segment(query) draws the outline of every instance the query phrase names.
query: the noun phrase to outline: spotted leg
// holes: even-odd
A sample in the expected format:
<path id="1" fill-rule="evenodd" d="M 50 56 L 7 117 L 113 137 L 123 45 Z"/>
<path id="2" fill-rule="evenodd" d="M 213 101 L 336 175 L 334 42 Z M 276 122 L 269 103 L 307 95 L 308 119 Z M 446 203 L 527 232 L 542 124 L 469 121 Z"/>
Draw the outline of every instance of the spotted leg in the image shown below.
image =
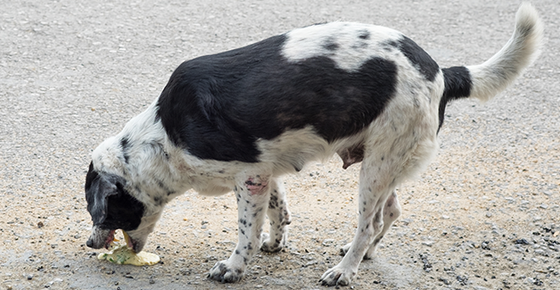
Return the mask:
<path id="1" fill-rule="evenodd" d="M 267 214 L 270 221 L 270 234 L 263 233 L 262 238 L 263 243 L 261 247 L 262 250 L 268 252 L 278 252 L 284 247 L 287 240 L 287 227 L 291 222 L 290 212 L 289 212 L 283 185 L 280 179 L 272 179 L 269 184 L 270 188 L 270 197 Z"/>
<path id="2" fill-rule="evenodd" d="M 394 190 L 385 203 L 383 210 L 383 229 L 380 234 L 376 237 L 374 241 L 370 246 L 363 258 L 365 260 L 372 259 L 375 253 L 377 247 L 379 243 L 395 221 L 397 220 L 401 213 L 401 209 L 396 192 Z M 341 254 L 344 255 L 348 252 L 348 250 L 351 246 L 351 242 L 341 248 Z"/>
<path id="3" fill-rule="evenodd" d="M 242 178 L 234 189 L 238 205 L 238 243 L 236 248 L 228 259 L 217 263 L 209 272 L 208 277 L 223 283 L 230 283 L 239 281 L 243 276 L 247 265 L 260 245 L 260 240 L 265 217 L 266 209 L 269 203 L 270 193 L 269 179 L 257 175 Z"/>
<path id="4" fill-rule="evenodd" d="M 322 284 L 330 286 L 339 285 L 345 286 L 349 284 L 351 280 L 357 273 L 359 264 L 376 237 L 380 235 L 384 228 L 383 209 L 387 200 L 393 191 L 395 186 L 395 181 L 391 173 L 393 168 L 382 166 L 372 166 L 371 162 L 363 161 L 360 173 L 359 200 L 359 214 L 358 227 L 353 241 L 348 249 L 346 254 L 339 264 L 325 272 L 321 278 Z"/>

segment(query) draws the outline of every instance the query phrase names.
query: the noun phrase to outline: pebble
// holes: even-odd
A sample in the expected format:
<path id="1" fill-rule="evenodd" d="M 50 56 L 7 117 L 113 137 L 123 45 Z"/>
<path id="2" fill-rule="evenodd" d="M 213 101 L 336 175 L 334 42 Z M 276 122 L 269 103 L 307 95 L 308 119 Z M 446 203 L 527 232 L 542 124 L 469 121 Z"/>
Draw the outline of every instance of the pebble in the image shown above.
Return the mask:
<path id="1" fill-rule="evenodd" d="M 423 245 L 431 247 L 434 243 L 434 241 L 423 241 L 422 244 Z"/>
<path id="2" fill-rule="evenodd" d="M 327 246 L 327 247 L 332 245 L 335 241 L 334 239 L 327 239 L 325 240 L 324 240 L 322 244 L 323 246 Z"/>
<path id="3" fill-rule="evenodd" d="M 528 245 L 531 243 L 525 239 L 518 239 L 514 241 L 515 244 L 524 245 Z"/>

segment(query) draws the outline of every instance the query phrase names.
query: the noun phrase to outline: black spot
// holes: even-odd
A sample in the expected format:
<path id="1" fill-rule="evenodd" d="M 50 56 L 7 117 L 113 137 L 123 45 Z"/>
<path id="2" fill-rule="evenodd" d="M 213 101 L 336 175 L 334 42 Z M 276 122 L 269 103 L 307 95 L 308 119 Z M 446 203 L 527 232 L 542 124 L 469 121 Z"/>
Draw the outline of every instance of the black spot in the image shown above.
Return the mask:
<path id="1" fill-rule="evenodd" d="M 239 250 L 235 250 L 235 254 L 239 255 L 240 253 L 240 251 Z"/>
<path id="2" fill-rule="evenodd" d="M 359 32 L 359 36 L 357 36 L 361 39 L 366 40 L 370 39 L 370 33 L 369 31 L 364 29 L 365 30 L 363 30 Z"/>
<path id="3" fill-rule="evenodd" d="M 278 207 L 278 202 L 277 197 L 273 195 L 273 197 L 272 195 L 269 201 L 269 209 L 274 209 Z"/>
<path id="4" fill-rule="evenodd" d="M 387 51 L 392 51 L 394 49 L 398 49 L 398 45 L 399 46 L 397 42 L 393 40 L 389 40 L 391 41 L 388 41 L 381 43 L 382 48 L 383 48 Z"/>
<path id="5" fill-rule="evenodd" d="M 322 46 L 327 50 L 332 51 L 338 50 L 339 46 L 333 39 L 329 38 L 324 42 Z"/>
<path id="6" fill-rule="evenodd" d="M 155 205 L 160 206 L 163 204 L 163 199 L 161 197 L 157 196 L 156 196 L 153 198 Z"/>
<path id="7" fill-rule="evenodd" d="M 128 165 L 129 159 L 128 149 L 130 148 L 130 145 L 128 137 L 122 137 L 120 141 L 121 149 L 125 163 L 127 163 Z"/>
<path id="8" fill-rule="evenodd" d="M 439 122 L 438 133 L 443 123 L 445 115 L 445 109 L 448 103 L 449 102 L 461 98 L 465 98 L 469 96 L 471 92 L 472 86 L 472 81 L 471 76 L 469 71 L 466 67 L 462 66 L 446 68 L 442 69 L 444 77 L 444 82 L 445 86 L 443 95 L 440 101 L 439 110 Z"/>
<path id="9" fill-rule="evenodd" d="M 328 57 L 314 57 L 294 63 L 285 60 L 281 50 L 287 36 L 281 35 L 242 48 L 214 55 L 200 57 L 183 63 L 175 70 L 157 102 L 157 114 L 171 141 L 178 146 L 188 149 L 189 153 L 199 158 L 227 161 L 258 162 L 260 153 L 255 142 L 259 139 L 270 140 L 290 129 L 294 130 L 312 126 L 320 136 L 330 142 L 358 133 L 371 123 L 383 110 L 395 92 L 397 65 L 383 58 L 373 58 L 362 65 L 359 71 L 350 73 L 337 67 L 336 63 Z M 295 170 L 300 169 L 299 164 L 294 164 Z"/>
<path id="10" fill-rule="evenodd" d="M 420 47 L 413 41 L 409 37 L 403 36 L 398 42 L 398 46 L 401 52 L 407 57 L 410 62 L 425 78 L 427 80 L 431 82 L 434 81 L 435 77 L 439 71 L 439 67 L 435 61 Z"/>

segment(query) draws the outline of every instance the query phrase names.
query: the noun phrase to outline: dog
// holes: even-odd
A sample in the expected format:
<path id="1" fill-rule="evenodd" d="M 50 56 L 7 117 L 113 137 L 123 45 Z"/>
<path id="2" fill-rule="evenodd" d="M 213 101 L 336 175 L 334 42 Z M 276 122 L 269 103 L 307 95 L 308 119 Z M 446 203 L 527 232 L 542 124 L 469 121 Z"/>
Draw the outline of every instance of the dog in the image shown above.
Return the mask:
<path id="1" fill-rule="evenodd" d="M 365 24 L 339 22 L 320 24 L 294 30 L 238 49 L 200 57 L 182 63 L 172 74 L 161 94 L 146 110 L 130 120 L 119 134 L 104 141 L 94 150 L 85 183 L 85 196 L 94 227 L 86 246 L 96 249 L 109 246 L 116 229 L 121 229 L 130 235 L 129 245 L 136 253 L 142 250 L 168 202 L 191 188 L 204 195 L 219 195 L 234 191 L 238 207 L 238 242 L 230 257 L 209 270 L 208 277 L 221 282 L 238 282 L 256 251 L 277 252 L 286 245 L 287 228 L 291 220 L 281 176 L 300 171 L 310 161 L 323 160 L 337 154 L 342 158 L 344 168 L 361 162 L 359 190 L 359 221 L 353 241 L 341 249 L 345 254 L 340 263 L 324 273 L 320 280 L 323 285 L 348 285 L 357 273 L 360 262 L 373 256 L 378 244 L 402 211 L 394 189 L 404 180 L 418 175 L 434 156 L 438 147 L 437 135 L 443 123 L 446 104 L 462 98 L 490 99 L 510 85 L 538 55 L 543 37 L 543 28 L 536 10 L 529 4 L 522 4 L 517 12 L 514 34 L 506 45 L 489 60 L 479 65 L 442 68 L 410 38 L 393 29 Z M 266 214 L 270 221 L 270 234 L 261 232 Z"/>

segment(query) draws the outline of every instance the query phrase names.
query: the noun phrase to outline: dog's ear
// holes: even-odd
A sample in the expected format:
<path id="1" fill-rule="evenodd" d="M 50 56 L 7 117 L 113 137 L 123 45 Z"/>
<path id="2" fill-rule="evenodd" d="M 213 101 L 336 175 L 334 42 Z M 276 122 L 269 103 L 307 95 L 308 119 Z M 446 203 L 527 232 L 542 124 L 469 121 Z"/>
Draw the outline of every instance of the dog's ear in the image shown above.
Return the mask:
<path id="1" fill-rule="evenodd" d="M 123 179 L 116 176 L 101 174 L 94 170 L 92 162 L 89 167 L 89 170 L 86 176 L 85 189 L 85 194 L 87 202 L 87 209 L 91 216 L 94 225 L 99 225 L 103 223 L 107 217 L 108 209 L 108 198 L 113 195 L 117 195 L 119 192 L 119 186 L 123 186 Z"/>

